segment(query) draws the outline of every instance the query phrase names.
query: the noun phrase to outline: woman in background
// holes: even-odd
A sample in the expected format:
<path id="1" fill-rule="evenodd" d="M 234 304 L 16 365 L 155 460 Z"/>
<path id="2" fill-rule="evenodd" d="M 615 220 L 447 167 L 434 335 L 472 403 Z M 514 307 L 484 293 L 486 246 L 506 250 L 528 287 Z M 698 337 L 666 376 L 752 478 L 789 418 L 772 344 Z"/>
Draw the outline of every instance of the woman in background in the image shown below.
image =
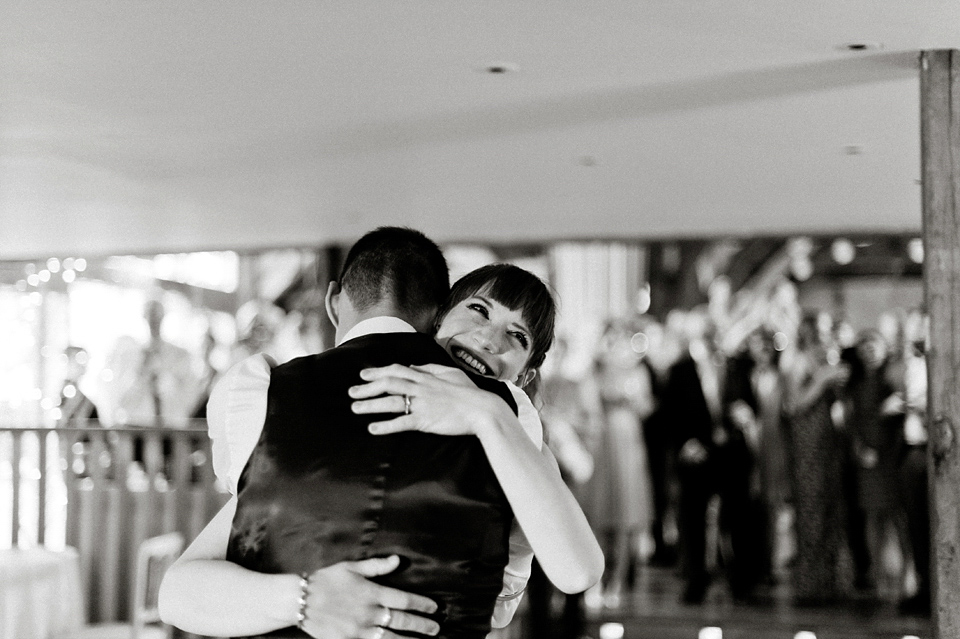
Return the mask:
<path id="1" fill-rule="evenodd" d="M 834 425 L 831 410 L 836 397 L 836 388 L 844 384 L 849 376 L 847 365 L 829 363 L 827 348 L 820 335 L 818 314 L 806 314 L 797 330 L 796 350 L 785 368 L 786 398 L 785 405 L 793 464 L 793 489 L 797 546 L 797 560 L 793 578 L 797 603 L 804 605 L 827 603 L 835 600 L 845 593 L 845 585 L 841 567 L 841 550 L 844 546 L 844 503 L 842 489 L 843 456 L 842 441 Z"/>
<path id="2" fill-rule="evenodd" d="M 604 546 L 608 571 L 604 581 L 604 604 L 609 607 L 617 607 L 639 560 L 641 539 L 649 532 L 653 510 L 647 457 L 641 434 L 643 420 L 653 412 L 654 405 L 652 381 L 649 369 L 641 363 L 641 352 L 634 340 L 640 329 L 633 321 L 613 320 L 608 323 L 601 339 L 595 362 L 593 416 L 599 432 L 594 475 L 591 481 L 591 520 Z"/>

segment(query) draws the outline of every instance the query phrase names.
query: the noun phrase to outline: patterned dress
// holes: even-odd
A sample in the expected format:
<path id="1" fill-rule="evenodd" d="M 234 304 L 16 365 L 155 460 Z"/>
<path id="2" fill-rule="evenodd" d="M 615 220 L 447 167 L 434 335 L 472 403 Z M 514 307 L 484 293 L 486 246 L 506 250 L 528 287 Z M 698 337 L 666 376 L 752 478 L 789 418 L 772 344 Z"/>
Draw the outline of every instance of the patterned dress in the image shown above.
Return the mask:
<path id="1" fill-rule="evenodd" d="M 846 573 L 845 565 L 850 562 L 843 553 L 845 547 L 844 528 L 845 519 L 842 486 L 843 457 L 841 439 L 833 424 L 831 415 L 832 393 L 826 391 L 805 409 L 794 413 L 789 421 L 793 470 L 793 494 L 795 509 L 795 526 L 797 541 L 797 560 L 794 572 L 795 595 L 800 603 L 824 603 L 836 600 L 845 593 Z"/>

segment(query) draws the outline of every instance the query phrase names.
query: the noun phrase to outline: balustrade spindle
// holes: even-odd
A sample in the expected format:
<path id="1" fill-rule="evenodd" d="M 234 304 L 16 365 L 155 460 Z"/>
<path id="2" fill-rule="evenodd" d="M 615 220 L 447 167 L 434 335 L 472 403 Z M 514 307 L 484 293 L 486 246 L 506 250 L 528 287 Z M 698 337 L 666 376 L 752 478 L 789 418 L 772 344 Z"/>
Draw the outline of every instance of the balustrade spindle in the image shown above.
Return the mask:
<path id="1" fill-rule="evenodd" d="M 67 428 L 36 428 L 0 427 L 0 470 L 9 462 L 10 474 L 0 474 L 0 502 L 13 504 L 9 530 L 0 530 L 0 545 L 17 546 L 54 545 L 57 540 L 78 549 L 89 622 L 128 620 L 133 583 L 136 551 L 141 542 L 151 536 L 178 530 L 190 542 L 229 497 L 215 482 L 205 422 L 201 420 L 186 428 L 125 427 L 103 428 L 95 421 Z M 67 502 L 63 516 L 54 515 L 63 504 L 52 496 L 65 493 Z"/>

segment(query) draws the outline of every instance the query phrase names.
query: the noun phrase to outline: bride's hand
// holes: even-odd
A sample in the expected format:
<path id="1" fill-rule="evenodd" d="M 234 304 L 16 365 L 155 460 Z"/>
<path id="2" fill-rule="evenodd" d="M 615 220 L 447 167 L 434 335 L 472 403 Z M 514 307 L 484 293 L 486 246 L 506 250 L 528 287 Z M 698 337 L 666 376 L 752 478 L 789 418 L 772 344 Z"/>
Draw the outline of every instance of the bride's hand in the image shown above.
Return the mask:
<path id="1" fill-rule="evenodd" d="M 426 364 L 424 365 L 415 365 L 409 366 L 410 369 L 428 374 L 457 385 L 469 388 L 475 388 L 476 386 L 471 380 L 469 376 L 460 368 L 438 364 Z M 370 370 L 379 370 L 377 369 L 367 369 Z"/>
<path id="2" fill-rule="evenodd" d="M 485 423 L 486 418 L 498 410 L 508 409 L 507 404 L 494 394 L 477 388 L 464 372 L 456 368 L 432 364 L 411 367 L 396 364 L 385 367 L 364 369 L 360 376 L 367 382 L 350 388 L 349 395 L 356 400 L 352 405 L 353 412 L 359 414 L 402 413 L 398 418 L 373 423 L 368 427 L 371 433 L 379 435 L 413 430 L 444 435 L 477 435 Z"/>

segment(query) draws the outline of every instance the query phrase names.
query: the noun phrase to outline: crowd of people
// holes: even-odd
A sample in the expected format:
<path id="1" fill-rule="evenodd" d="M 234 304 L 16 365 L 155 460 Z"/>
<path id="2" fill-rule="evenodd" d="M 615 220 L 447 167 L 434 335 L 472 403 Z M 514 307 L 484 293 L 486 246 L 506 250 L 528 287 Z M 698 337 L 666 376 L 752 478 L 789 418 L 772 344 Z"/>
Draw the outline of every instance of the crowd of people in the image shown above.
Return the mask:
<path id="1" fill-rule="evenodd" d="M 607 320 L 588 358 L 572 351 L 569 336 L 558 335 L 549 354 L 521 367 L 534 381 L 512 375 L 507 381 L 523 387 L 539 414 L 545 442 L 600 545 L 606 566 L 601 581 L 584 593 L 569 587 L 562 626 L 564 637 L 579 637 L 585 606 L 618 607 L 647 566 L 676 569 L 683 581 L 682 602 L 699 605 L 720 581 L 735 601 L 749 602 L 767 586 L 786 585 L 798 605 L 838 604 L 854 596 L 898 597 L 903 613 L 929 614 L 929 542 L 925 450 L 925 318 L 920 310 L 885 315 L 872 327 L 854 328 L 822 311 L 771 313 L 763 321 L 731 322 L 708 305 L 690 310 L 673 310 L 662 320 L 644 314 Z M 125 372 L 115 363 L 119 379 L 130 387 L 118 398 L 137 397 L 138 413 L 118 400 L 117 405 L 144 425 L 171 425 L 163 395 L 189 401 L 176 411 L 184 417 L 208 417 L 206 398 L 224 376 L 203 356 L 204 367 L 188 366 L 184 352 L 161 339 L 162 306 L 152 300 L 146 307 L 151 342 L 125 359 L 137 364 Z M 547 573 L 536 560 L 529 569 L 528 616 L 532 636 L 551 636 L 550 571 L 550 543 L 530 540 L 546 549 Z M 97 417 L 97 406 L 78 390 L 87 353 L 71 348 L 61 422 Z M 269 351 L 270 322 L 261 310 L 239 332 L 237 362 Z M 487 364 L 455 349 L 448 353 L 466 370 L 491 377 Z M 540 314 L 522 315 L 523 301 L 508 295 L 502 301 L 524 327 Z M 177 391 L 163 376 L 190 379 L 188 392 Z M 228 481 L 235 496 L 242 488 L 239 463 Z M 410 396 L 401 392 L 406 414 L 411 412 Z M 383 629 L 397 619 L 388 607 Z M 274 362 L 263 366 L 268 384 Z M 231 538 L 231 553 L 244 544 Z M 254 453 L 232 451 L 240 460 Z M 223 553 L 214 543 L 209 557 Z M 252 450 L 262 418 L 250 439 Z"/>
<path id="2" fill-rule="evenodd" d="M 616 606 L 641 566 L 676 566 L 683 579 L 682 601 L 692 605 L 705 601 L 713 583 L 724 582 L 734 601 L 750 602 L 771 587 L 784 586 L 799 606 L 839 604 L 852 598 L 897 598 L 903 614 L 929 614 L 929 515 L 927 511 L 924 410 L 926 401 L 925 318 L 919 310 L 886 313 L 875 325 L 858 329 L 822 311 L 786 313 L 778 326 L 762 321 L 734 338 L 706 307 L 670 313 L 663 322 L 644 316 L 607 322 L 589 369 L 573 374 L 556 365 L 545 383 L 544 424 L 562 467 L 569 458 L 567 475 L 604 547 L 608 569 L 586 604 Z"/>

